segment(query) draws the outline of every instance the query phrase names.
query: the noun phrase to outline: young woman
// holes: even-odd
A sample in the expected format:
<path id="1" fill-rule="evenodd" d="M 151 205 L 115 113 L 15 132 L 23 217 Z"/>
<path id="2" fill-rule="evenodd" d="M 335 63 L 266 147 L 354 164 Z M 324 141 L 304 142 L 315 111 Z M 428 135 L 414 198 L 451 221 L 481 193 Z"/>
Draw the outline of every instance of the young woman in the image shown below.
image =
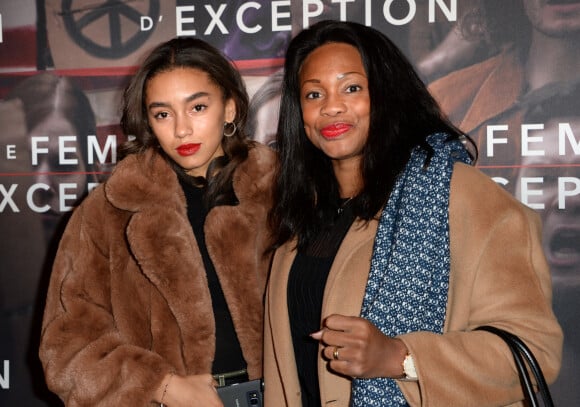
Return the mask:
<path id="1" fill-rule="evenodd" d="M 271 150 L 247 140 L 244 130 L 249 101 L 240 75 L 220 52 L 198 39 L 172 39 L 153 50 L 130 81 L 124 95 L 122 121 L 124 133 L 136 137 L 123 148 L 125 156 L 106 183 L 93 191 L 74 213 L 64 234 L 53 268 L 44 317 L 40 354 L 48 385 L 67 405 L 120 406 L 144 406 L 156 403 L 171 406 L 221 406 L 213 375 L 227 384 L 259 378 L 262 374 L 263 295 L 270 258 L 265 251 L 272 243 L 265 219 L 271 204 L 271 183 L 275 156 Z"/>
<path id="2" fill-rule="evenodd" d="M 561 364 L 562 332 L 552 312 L 550 275 L 541 246 L 539 218 L 471 165 L 475 154 L 467 152 L 471 140 L 449 124 L 403 54 L 381 32 L 355 23 L 326 21 L 314 25 L 293 38 L 287 52 L 277 142 L 280 161 L 275 187 L 275 203 L 271 215 L 278 234 L 266 300 L 265 333 L 265 404 L 280 406 L 467 406 L 506 406 L 523 399 L 512 357 L 502 340 L 486 332 L 473 330 L 481 325 L 496 325 L 521 337 L 535 352 L 549 381 L 553 381 Z"/>

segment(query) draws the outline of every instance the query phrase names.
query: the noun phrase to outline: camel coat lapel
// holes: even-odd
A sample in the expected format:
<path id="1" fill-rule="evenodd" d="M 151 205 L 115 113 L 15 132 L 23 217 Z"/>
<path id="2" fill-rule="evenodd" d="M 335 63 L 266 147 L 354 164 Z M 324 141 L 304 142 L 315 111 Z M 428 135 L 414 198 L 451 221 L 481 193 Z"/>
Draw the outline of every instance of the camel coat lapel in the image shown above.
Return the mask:
<path id="1" fill-rule="evenodd" d="M 268 364 L 264 367 L 280 378 L 277 382 L 268 382 L 269 389 L 266 393 L 265 405 L 276 405 L 278 396 L 283 394 L 288 406 L 301 406 L 300 386 L 296 368 L 290 326 L 288 318 L 272 318 L 272 315 L 288 315 L 287 300 L 287 283 L 290 270 L 296 254 L 294 241 L 287 244 L 276 252 L 272 269 L 280 272 L 271 275 L 266 303 L 266 324 L 265 341 L 266 351 L 275 354 L 277 359 L 275 364 Z M 335 314 L 359 316 L 369 271 L 372 250 L 378 222 L 374 220 L 367 224 L 363 221 L 357 220 L 352 225 L 337 253 L 327 280 L 322 308 L 322 318 Z M 327 401 L 322 405 L 347 405 L 350 398 L 350 380 L 328 372 L 326 362 L 319 360 L 318 369 L 320 381 L 321 399 Z M 271 400 L 267 398 L 269 394 L 276 397 Z M 274 344 L 279 348 L 273 353 Z"/>

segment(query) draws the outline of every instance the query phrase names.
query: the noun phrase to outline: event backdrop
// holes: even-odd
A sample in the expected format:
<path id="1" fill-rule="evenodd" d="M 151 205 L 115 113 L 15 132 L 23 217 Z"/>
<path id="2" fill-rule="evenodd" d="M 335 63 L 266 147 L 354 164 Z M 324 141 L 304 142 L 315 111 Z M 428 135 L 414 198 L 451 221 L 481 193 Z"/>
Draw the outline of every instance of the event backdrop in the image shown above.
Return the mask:
<path id="1" fill-rule="evenodd" d="M 280 74 L 286 45 L 297 31 L 325 17 L 355 21 L 378 28 L 391 38 L 410 59 L 452 120 L 479 143 L 479 167 L 507 190 L 540 214 L 544 223 L 544 246 L 553 276 L 554 308 L 565 333 L 562 373 L 552 388 L 558 406 L 580 406 L 580 97 L 580 2 L 576 0 L 133 0 L 0 0 L 0 229 L 3 237 L 0 247 L 0 406 L 58 406 L 62 403 L 46 389 L 37 353 L 42 313 L 51 264 L 63 225 L 79 200 L 110 173 L 117 160 L 117 146 L 127 138 L 118 126 L 120 99 L 124 87 L 142 57 L 155 45 L 174 36 L 196 36 L 217 46 L 232 59 L 243 75 L 252 99 L 248 133 L 254 138 L 275 148 L 273 137 L 276 127 Z"/>

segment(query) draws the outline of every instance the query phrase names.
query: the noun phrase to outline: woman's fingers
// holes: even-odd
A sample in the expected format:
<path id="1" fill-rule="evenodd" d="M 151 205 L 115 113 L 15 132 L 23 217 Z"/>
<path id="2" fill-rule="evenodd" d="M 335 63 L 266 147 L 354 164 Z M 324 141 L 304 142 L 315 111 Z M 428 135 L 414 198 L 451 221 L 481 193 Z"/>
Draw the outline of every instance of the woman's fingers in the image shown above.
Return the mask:
<path id="1" fill-rule="evenodd" d="M 406 347 L 400 339 L 392 338 L 385 335 L 369 321 L 359 317 L 352 317 L 334 314 L 326 318 L 322 329 L 312 335 L 313 338 L 319 340 L 323 346 L 322 353 L 323 358 L 328 361 L 330 369 L 338 373 L 354 377 L 395 377 L 400 375 L 400 365 L 406 353 Z"/>

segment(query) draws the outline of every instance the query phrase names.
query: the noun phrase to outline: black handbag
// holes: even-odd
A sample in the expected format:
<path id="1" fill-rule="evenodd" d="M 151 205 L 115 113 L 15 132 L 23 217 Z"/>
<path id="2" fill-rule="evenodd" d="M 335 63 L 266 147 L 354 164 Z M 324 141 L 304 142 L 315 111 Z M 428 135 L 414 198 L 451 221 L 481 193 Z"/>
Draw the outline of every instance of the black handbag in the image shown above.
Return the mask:
<path id="1" fill-rule="evenodd" d="M 482 326 L 475 329 L 486 331 L 495 334 L 505 341 L 511 351 L 521 380 L 524 396 L 531 407 L 540 407 L 537 396 L 526 365 L 532 373 L 535 379 L 541 399 L 545 407 L 555 407 L 551 395 L 551 394 L 542 371 L 534 355 L 525 343 L 517 336 L 511 333 L 496 327 L 490 326 Z"/>

